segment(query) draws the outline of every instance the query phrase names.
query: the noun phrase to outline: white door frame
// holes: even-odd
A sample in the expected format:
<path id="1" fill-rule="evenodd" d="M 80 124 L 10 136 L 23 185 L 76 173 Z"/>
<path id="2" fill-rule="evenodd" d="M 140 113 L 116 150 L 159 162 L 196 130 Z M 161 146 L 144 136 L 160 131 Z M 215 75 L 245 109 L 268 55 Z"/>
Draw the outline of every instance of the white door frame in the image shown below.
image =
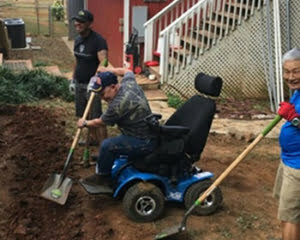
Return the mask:
<path id="1" fill-rule="evenodd" d="M 129 39 L 129 26 L 130 20 L 129 22 L 130 16 L 130 0 L 124 0 L 124 8 L 123 25 L 123 65 L 125 66 L 126 61 L 125 57 L 126 45 L 128 43 Z"/>

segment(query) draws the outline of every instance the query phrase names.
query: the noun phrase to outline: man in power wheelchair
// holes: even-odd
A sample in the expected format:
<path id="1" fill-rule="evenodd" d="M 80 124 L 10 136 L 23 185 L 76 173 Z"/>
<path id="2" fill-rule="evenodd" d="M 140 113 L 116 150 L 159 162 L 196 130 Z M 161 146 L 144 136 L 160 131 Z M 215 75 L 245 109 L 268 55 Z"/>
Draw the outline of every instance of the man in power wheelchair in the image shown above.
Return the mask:
<path id="1" fill-rule="evenodd" d="M 112 182 L 110 187 L 98 185 L 91 185 L 81 179 L 80 183 L 89 194 L 112 194 L 113 197 L 123 198 L 123 208 L 125 213 L 131 220 L 139 222 L 147 222 L 152 221 L 161 216 L 164 208 L 165 201 L 172 201 L 184 203 L 185 207 L 189 208 L 199 196 L 203 192 L 212 184 L 210 180 L 214 175 L 210 172 L 201 170 L 192 164 L 198 161 L 206 143 L 207 138 L 216 109 L 215 100 L 210 96 L 215 97 L 219 96 L 222 86 L 222 79 L 218 77 L 214 77 L 201 73 L 195 77 L 195 89 L 202 95 L 196 94 L 189 99 L 162 125 L 158 122 L 162 115 L 156 114 L 151 114 L 146 117 L 145 121 L 149 127 L 153 134 L 157 135 L 157 145 L 150 154 L 127 157 L 126 155 L 116 156 L 111 172 L 111 176 Z M 195 209 L 194 213 L 202 215 L 207 215 L 213 213 L 222 202 L 222 193 L 218 187 L 211 194 L 203 203 Z"/>

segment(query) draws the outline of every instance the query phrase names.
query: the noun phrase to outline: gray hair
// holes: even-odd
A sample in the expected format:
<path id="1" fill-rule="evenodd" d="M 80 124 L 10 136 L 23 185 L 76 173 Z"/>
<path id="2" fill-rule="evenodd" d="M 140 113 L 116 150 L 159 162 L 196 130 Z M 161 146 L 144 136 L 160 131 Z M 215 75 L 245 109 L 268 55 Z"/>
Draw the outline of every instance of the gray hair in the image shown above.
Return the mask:
<path id="1" fill-rule="evenodd" d="M 291 60 L 300 60 L 300 48 L 294 48 L 286 52 L 283 56 L 282 60 L 282 64 L 284 64 L 286 61 Z"/>

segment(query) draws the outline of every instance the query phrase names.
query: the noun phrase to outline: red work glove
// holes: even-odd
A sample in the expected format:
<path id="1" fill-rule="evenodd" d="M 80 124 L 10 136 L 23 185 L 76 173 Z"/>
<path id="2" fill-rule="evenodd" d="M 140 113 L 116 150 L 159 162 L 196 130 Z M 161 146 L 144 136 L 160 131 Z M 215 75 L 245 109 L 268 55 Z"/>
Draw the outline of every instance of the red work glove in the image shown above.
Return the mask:
<path id="1" fill-rule="evenodd" d="M 279 105 L 280 107 L 278 111 L 278 114 L 288 121 L 292 121 L 295 117 L 299 117 L 300 115 L 295 110 L 295 106 L 292 104 L 288 102 L 281 102 Z"/>

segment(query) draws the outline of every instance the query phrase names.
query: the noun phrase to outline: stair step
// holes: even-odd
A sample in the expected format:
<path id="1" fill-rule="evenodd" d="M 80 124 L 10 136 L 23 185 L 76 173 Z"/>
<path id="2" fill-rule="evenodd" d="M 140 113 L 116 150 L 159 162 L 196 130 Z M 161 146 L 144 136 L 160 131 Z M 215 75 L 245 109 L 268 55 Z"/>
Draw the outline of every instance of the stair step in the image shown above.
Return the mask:
<path id="1" fill-rule="evenodd" d="M 72 72 L 67 72 L 62 75 L 69 80 L 73 78 L 73 72 L 71 71 Z"/>
<path id="2" fill-rule="evenodd" d="M 168 99 L 166 95 L 162 90 L 158 89 L 156 90 L 147 90 L 145 91 L 145 95 L 149 102 L 150 101 L 167 101 Z"/>
<path id="3" fill-rule="evenodd" d="M 241 16 L 245 16 L 246 12 L 247 9 L 247 14 L 250 14 L 251 12 L 252 4 L 247 5 L 247 4 L 242 3 L 242 4 L 238 2 L 232 3 L 231 2 L 231 6 L 228 2 L 226 3 L 225 4 L 225 10 L 228 11 L 228 8 L 230 13 L 234 13 L 234 9 L 236 8 L 236 15 L 240 16 L 239 15 L 241 10 L 242 12 Z M 229 10 L 229 8 L 229 6 L 230 8 Z"/>
<path id="4" fill-rule="evenodd" d="M 137 82 L 141 87 L 144 91 L 147 90 L 152 90 L 159 89 L 159 82 L 157 78 L 154 80 L 149 80 L 146 76 L 142 75 L 136 75 L 136 80 Z"/>
<path id="5" fill-rule="evenodd" d="M 222 11 L 217 11 L 219 12 L 214 12 L 214 15 L 219 18 L 220 21 L 223 14 L 224 18 L 227 18 L 237 20 L 239 17 L 239 15 L 228 12 L 224 12 L 224 15 Z"/>
<path id="6" fill-rule="evenodd" d="M 175 56 L 176 58 L 177 54 L 181 55 L 181 56 L 185 55 L 186 56 L 190 55 L 191 53 L 189 49 L 185 49 L 183 48 L 181 49 L 174 49 Z"/>
<path id="7" fill-rule="evenodd" d="M 32 61 L 29 59 L 25 60 L 6 60 L 3 62 L 3 66 L 12 70 L 15 71 L 32 70 L 33 68 Z"/>
<path id="8" fill-rule="evenodd" d="M 197 38 L 199 39 L 197 42 L 196 38 L 188 38 L 186 39 L 186 43 L 188 43 L 188 44 L 193 46 L 193 50 L 194 52 L 194 48 L 198 47 L 198 49 L 202 47 L 201 37 Z M 206 46 L 206 45 L 204 42 L 203 45 L 204 49 Z"/>
<path id="9" fill-rule="evenodd" d="M 212 38 L 214 35 L 214 33 L 215 32 L 206 30 L 200 29 L 201 30 L 193 29 L 193 33 L 196 35 L 198 34 L 207 38 Z"/>
<path id="10" fill-rule="evenodd" d="M 221 22 L 217 21 L 214 20 L 210 22 L 211 21 L 207 20 L 204 26 L 206 30 L 207 29 L 209 28 L 209 25 L 211 25 L 211 32 L 214 32 L 216 27 L 217 29 L 217 34 L 221 33 L 220 32 L 220 30 L 221 28 L 224 32 L 227 25 L 225 24 L 227 23 L 223 23 L 223 25 Z M 200 23 L 201 29 L 203 26 L 203 22 Z"/>
<path id="11" fill-rule="evenodd" d="M 198 33 L 199 36 L 198 37 L 199 41 L 202 41 L 203 38 L 204 43 L 207 44 L 210 42 L 212 42 L 214 36 L 214 32 L 212 31 L 204 30 L 202 29 L 197 31 L 197 29 L 194 29 L 193 32 L 193 36 L 196 40 L 197 36 Z M 218 37 L 218 34 L 217 35 Z"/>
<path id="12" fill-rule="evenodd" d="M 147 69 L 149 69 L 150 73 L 155 75 L 156 76 L 156 80 L 159 82 L 160 82 L 161 74 L 160 76 L 159 70 L 159 66 L 151 66 Z"/>
<path id="13" fill-rule="evenodd" d="M 48 66 L 36 67 L 42 69 L 48 73 L 49 74 L 57 76 L 63 76 L 58 66 L 54 65 L 55 66 Z"/>

